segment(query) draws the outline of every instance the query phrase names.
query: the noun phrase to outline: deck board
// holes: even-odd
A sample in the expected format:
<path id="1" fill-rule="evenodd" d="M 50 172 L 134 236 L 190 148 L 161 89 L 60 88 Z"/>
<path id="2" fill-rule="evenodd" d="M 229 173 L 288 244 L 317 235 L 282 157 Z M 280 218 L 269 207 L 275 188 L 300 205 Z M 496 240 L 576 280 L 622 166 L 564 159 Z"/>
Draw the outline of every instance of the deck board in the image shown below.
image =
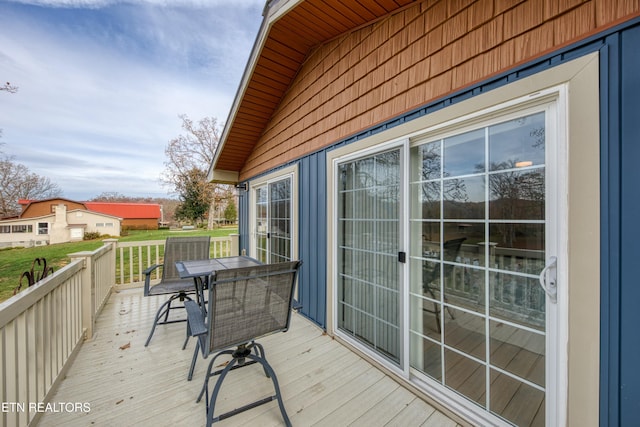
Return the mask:
<path id="1" fill-rule="evenodd" d="M 189 342 L 186 351 L 181 349 L 185 336 L 185 324 L 159 325 L 149 347 L 143 347 L 156 309 L 162 301 L 162 297 L 143 297 L 140 288 L 113 293 L 96 323 L 94 338 L 85 343 L 51 401 L 89 403 L 91 412 L 45 413 L 38 426 L 91 426 L 148 425 L 160 426 L 205 425 L 205 402 L 196 403 L 209 360 L 198 359 L 193 381 L 186 380 L 195 344 L 194 339 Z M 271 335 L 258 341 L 265 347 L 267 358 L 277 374 L 287 412 L 294 426 L 413 426 L 457 426 L 454 422 L 326 334 L 318 327 L 301 316 L 294 315 L 288 333 Z M 228 411 L 245 403 L 273 393 L 271 382 L 264 375 L 259 364 L 230 372 L 224 382 L 218 399 L 216 413 Z M 275 401 L 217 423 L 220 427 L 244 425 L 279 426 L 284 424 Z M 216 366 L 228 360 L 221 357 Z"/>

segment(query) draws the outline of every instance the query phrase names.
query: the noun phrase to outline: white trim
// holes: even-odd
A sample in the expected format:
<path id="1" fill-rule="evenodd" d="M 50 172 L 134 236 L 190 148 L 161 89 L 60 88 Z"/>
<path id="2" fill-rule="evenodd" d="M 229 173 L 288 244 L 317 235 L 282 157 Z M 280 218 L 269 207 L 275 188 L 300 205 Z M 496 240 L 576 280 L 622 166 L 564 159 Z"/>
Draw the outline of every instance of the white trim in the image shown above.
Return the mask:
<path id="1" fill-rule="evenodd" d="M 294 165 L 280 169 L 274 172 L 249 181 L 247 191 L 248 199 L 249 221 L 249 255 L 255 257 L 256 255 L 256 232 L 255 228 L 256 210 L 256 205 L 254 189 L 289 177 L 291 180 L 291 254 L 291 259 L 298 259 L 298 237 L 299 239 L 298 224 L 299 198 L 298 191 L 298 163 Z"/>
<path id="2" fill-rule="evenodd" d="M 388 151 L 400 150 L 400 185 L 404 186 L 407 180 L 406 174 L 405 159 L 408 148 L 408 139 L 402 138 L 358 151 L 344 150 L 344 155 L 339 155 L 342 150 L 336 150 L 337 157 L 332 157 L 331 167 L 329 171 L 333 178 L 332 182 L 337 182 L 338 165 L 350 161 Z M 361 351 L 386 368 L 403 377 L 408 378 L 408 365 L 404 362 L 409 357 L 405 347 L 404 335 L 399 357 L 400 367 L 383 356 L 370 350 L 370 349 L 348 335 L 341 332 L 336 327 L 331 331 L 338 337 Z M 330 194 L 329 200 L 333 202 L 329 204 L 333 207 L 332 214 L 327 217 L 332 219 L 332 225 L 329 233 L 331 242 L 337 242 L 337 221 L 338 217 L 337 208 L 337 193 L 333 186 L 327 189 Z M 331 291 L 327 297 L 327 305 L 333 305 L 335 301 L 329 301 L 337 292 L 337 269 L 330 270 L 332 287 Z M 402 197 L 400 209 L 400 223 L 404 222 L 406 197 Z M 404 322 L 409 313 L 404 303 L 400 308 L 400 321 Z M 332 310 L 330 325 L 338 325 L 337 310 Z M 337 265 L 337 251 L 330 251 L 331 265 Z M 405 282 L 403 278 L 406 273 L 406 264 L 400 271 L 400 283 L 401 287 Z M 406 251 L 406 244 L 401 240 L 399 247 L 401 251 Z M 402 299 L 407 291 L 402 287 L 399 292 Z M 401 334 L 405 333 L 401 322 L 400 328 Z"/>

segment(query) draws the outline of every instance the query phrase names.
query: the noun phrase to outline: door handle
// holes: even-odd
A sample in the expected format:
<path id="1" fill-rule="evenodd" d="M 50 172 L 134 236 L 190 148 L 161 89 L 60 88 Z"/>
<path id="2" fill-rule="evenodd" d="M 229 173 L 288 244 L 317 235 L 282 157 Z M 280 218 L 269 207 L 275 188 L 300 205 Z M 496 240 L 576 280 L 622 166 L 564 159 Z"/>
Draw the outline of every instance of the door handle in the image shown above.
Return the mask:
<path id="1" fill-rule="evenodd" d="M 539 279 L 540 285 L 545 292 L 553 303 L 557 303 L 557 257 L 551 256 L 540 274 Z"/>

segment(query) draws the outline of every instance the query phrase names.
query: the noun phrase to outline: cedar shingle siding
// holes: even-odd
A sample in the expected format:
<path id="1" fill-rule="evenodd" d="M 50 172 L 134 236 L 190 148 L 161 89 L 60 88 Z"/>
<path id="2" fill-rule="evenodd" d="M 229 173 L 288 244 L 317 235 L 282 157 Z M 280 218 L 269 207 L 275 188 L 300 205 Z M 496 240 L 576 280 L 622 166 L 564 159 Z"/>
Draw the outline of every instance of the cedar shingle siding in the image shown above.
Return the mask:
<path id="1" fill-rule="evenodd" d="M 332 39 L 312 49 L 274 112 L 257 144 L 241 172 L 240 179 L 247 179 L 283 163 L 325 147 L 346 137 L 525 62 L 614 25 L 624 18 L 640 15 L 639 0 L 591 1 L 565 0 L 480 0 L 434 1 L 417 2 L 371 24 Z M 292 64 L 279 64 L 280 70 L 274 68 L 272 76 L 266 76 L 265 85 L 286 84 L 286 79 L 279 83 L 278 75 L 291 74 Z M 276 22 L 270 33 L 276 36 L 279 30 Z M 257 115 L 268 115 L 270 111 L 253 111 Z M 264 48 L 283 49 L 281 45 L 272 47 L 268 44 Z M 245 97 L 259 96 L 248 92 Z"/>

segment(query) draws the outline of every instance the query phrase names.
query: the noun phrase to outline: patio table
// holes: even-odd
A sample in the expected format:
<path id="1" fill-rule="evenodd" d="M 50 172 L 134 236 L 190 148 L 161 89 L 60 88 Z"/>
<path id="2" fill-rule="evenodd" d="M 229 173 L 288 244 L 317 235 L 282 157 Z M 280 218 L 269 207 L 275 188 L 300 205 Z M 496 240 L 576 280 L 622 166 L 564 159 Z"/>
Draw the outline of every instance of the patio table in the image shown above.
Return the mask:
<path id="1" fill-rule="evenodd" d="M 175 265 L 181 279 L 189 278 L 193 278 L 196 286 L 198 303 L 204 300 L 204 290 L 208 288 L 210 278 L 213 273 L 217 271 L 235 268 L 249 267 L 263 264 L 256 259 L 248 256 L 230 256 L 232 257 L 214 258 L 201 260 L 181 261 L 177 261 Z"/>

